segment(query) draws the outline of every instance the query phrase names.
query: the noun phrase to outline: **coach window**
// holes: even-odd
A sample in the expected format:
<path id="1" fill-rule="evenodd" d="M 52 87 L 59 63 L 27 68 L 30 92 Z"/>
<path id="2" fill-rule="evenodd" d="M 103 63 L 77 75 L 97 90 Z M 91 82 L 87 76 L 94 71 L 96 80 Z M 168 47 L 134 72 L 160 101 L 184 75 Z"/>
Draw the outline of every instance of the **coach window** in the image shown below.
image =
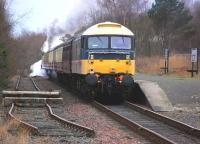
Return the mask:
<path id="1" fill-rule="evenodd" d="M 118 36 L 112 36 L 111 39 L 111 48 L 116 49 L 131 49 L 131 38 L 130 37 Z"/>
<path id="2" fill-rule="evenodd" d="M 88 48 L 91 49 L 107 48 L 108 48 L 108 37 L 102 36 L 98 36 L 96 37 L 89 37 L 88 40 Z"/>

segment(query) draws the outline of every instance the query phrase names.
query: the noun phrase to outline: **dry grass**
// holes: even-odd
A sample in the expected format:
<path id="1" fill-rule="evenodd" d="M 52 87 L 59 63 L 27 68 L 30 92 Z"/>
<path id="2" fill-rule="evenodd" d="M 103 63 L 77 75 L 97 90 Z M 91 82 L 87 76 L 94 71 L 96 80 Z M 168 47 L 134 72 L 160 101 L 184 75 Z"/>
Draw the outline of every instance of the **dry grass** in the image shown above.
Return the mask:
<path id="1" fill-rule="evenodd" d="M 25 129 L 21 129 L 19 132 L 19 134 L 18 134 L 16 143 L 19 144 L 28 144 L 29 140 L 29 131 Z"/>
<path id="2" fill-rule="evenodd" d="M 9 128 L 15 125 L 18 125 L 14 122 L 16 121 L 9 121 L 8 123 L 1 126 L 0 129 L 0 142 L 3 143 L 11 143 L 12 139 L 13 139 L 11 135 L 9 135 L 8 130 Z"/>
<path id="3" fill-rule="evenodd" d="M 190 77 L 191 75 L 192 74 L 186 71 L 189 69 L 191 69 L 191 63 L 190 56 L 189 54 L 185 54 L 181 55 L 182 54 L 177 54 L 175 55 L 171 55 L 169 58 L 169 74 L 167 75 L 171 75 L 185 77 Z M 161 57 L 156 56 L 154 57 L 138 57 L 136 61 L 136 65 L 138 73 L 139 72 L 146 73 L 157 74 L 161 74 L 162 72 L 160 68 L 163 67 L 164 67 L 164 59 Z M 196 78 L 200 78 L 200 74 L 196 76 Z"/>
<path id="4" fill-rule="evenodd" d="M 152 58 L 148 57 L 138 57 L 136 60 L 136 65 L 137 71 L 144 73 L 158 73 L 160 70 L 161 64 L 162 66 L 162 62 L 160 58 L 161 57 L 150 57 Z"/>
<path id="5" fill-rule="evenodd" d="M 39 137 L 36 139 L 32 140 L 32 143 L 37 144 L 55 144 L 59 143 L 58 140 L 56 142 L 55 138 L 51 137 L 41 137 L 43 138 Z"/>
<path id="6" fill-rule="evenodd" d="M 40 137 L 33 139 L 30 138 L 30 131 L 24 128 L 20 128 L 19 123 L 14 120 L 10 120 L 9 122 L 3 125 L 0 125 L 0 144 L 29 144 L 31 140 L 31 143 L 44 144 L 53 144 L 57 143 L 53 138 L 49 137 L 42 137 L 42 138 Z M 13 135 L 7 131 L 14 129 L 17 128 L 17 134 L 15 135 Z"/>
<path id="7" fill-rule="evenodd" d="M 29 131 L 28 131 L 25 129 L 20 129 L 17 134 L 16 136 L 11 135 L 8 131 L 9 130 L 14 128 L 18 128 L 19 127 L 19 123 L 14 120 L 10 120 L 9 122 L 5 124 L 0 127 L 0 143 L 13 144 L 13 143 L 20 144 L 28 144 L 29 136 Z"/>

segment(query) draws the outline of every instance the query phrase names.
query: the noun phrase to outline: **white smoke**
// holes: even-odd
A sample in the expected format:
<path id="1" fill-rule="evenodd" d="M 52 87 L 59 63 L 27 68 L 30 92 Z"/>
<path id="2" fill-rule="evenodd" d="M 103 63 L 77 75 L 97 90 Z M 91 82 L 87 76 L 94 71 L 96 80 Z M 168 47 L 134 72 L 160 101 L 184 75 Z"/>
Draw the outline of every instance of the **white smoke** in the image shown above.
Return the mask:
<path id="1" fill-rule="evenodd" d="M 41 46 L 41 51 L 45 53 L 49 51 L 54 49 L 54 48 L 62 43 L 61 38 L 65 35 L 66 31 L 66 29 L 65 31 L 61 23 L 57 19 L 49 25 L 46 31 L 46 34 L 47 38 L 42 47 Z"/>
<path id="2" fill-rule="evenodd" d="M 61 38 L 64 35 L 59 33 L 63 33 L 63 30 L 59 28 L 56 24 L 57 24 L 57 20 L 55 20 L 49 27 L 47 31 L 47 38 L 45 42 L 44 41 L 42 48 L 41 46 L 41 50 L 44 54 L 45 53 L 49 51 L 54 49 L 54 48 L 62 43 Z M 32 77 L 37 76 L 46 77 L 47 75 L 45 70 L 43 69 L 41 69 L 42 64 L 42 60 L 39 60 L 39 61 L 33 64 L 30 68 L 32 72 L 30 75 Z"/>
<path id="3" fill-rule="evenodd" d="M 47 37 L 47 39 L 44 43 L 41 49 L 41 51 L 45 53 L 50 50 L 51 50 L 62 43 L 61 39 L 60 41 L 61 36 L 56 36 L 51 38 L 51 43 L 49 43 L 49 37 Z M 36 76 L 47 77 L 46 71 L 45 70 L 41 68 L 42 64 L 42 60 L 39 60 L 39 61 L 35 63 L 32 66 L 31 64 L 30 70 L 32 71 L 30 75 L 32 77 Z"/>
<path id="4" fill-rule="evenodd" d="M 51 39 L 48 35 L 47 38 L 43 45 L 41 49 L 41 51 L 45 53 L 51 50 L 52 50 L 57 46 L 63 43 L 63 41 L 61 39 L 63 35 L 58 35 L 60 36 L 56 36 L 52 37 L 51 35 Z"/>
<path id="5" fill-rule="evenodd" d="M 32 77 L 36 76 L 47 77 L 46 71 L 43 69 L 41 69 L 42 60 L 39 60 L 39 61 L 35 63 L 32 65 L 31 64 L 30 70 L 32 71 L 30 75 L 28 76 Z"/>
<path id="6" fill-rule="evenodd" d="M 79 5 L 76 7 L 80 7 L 82 8 L 75 11 L 77 12 L 74 13 L 66 19 L 62 20 L 58 19 L 55 19 L 48 27 L 46 31 L 47 38 L 42 47 L 41 46 L 41 51 L 44 53 L 54 49 L 54 48 L 64 42 L 60 39 L 67 34 L 74 34 L 78 28 L 79 29 L 83 24 L 84 26 L 84 17 L 83 15 L 89 10 L 88 8 L 93 6 L 95 2 L 95 0 L 93 0 L 89 2 L 82 2 L 81 0 L 77 0 L 79 1 Z M 31 65 L 31 67 L 30 68 L 32 72 L 30 75 L 31 76 L 47 76 L 47 73 L 46 75 L 45 70 L 41 69 L 42 60 L 41 60 Z"/>
<path id="7" fill-rule="evenodd" d="M 43 44 L 43 45 L 41 49 L 42 52 L 46 53 L 49 49 L 49 44 L 47 39 Z"/>

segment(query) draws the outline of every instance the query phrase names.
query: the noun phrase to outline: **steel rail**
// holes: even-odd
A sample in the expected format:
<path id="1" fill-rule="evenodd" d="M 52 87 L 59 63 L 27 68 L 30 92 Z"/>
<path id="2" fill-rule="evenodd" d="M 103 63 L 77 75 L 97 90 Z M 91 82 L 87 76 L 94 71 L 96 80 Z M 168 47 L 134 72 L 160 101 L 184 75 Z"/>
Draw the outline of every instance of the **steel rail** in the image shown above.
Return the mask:
<path id="1" fill-rule="evenodd" d="M 21 77 L 20 75 L 17 81 L 17 83 L 15 87 L 15 90 L 18 90 L 21 78 Z"/>
<path id="2" fill-rule="evenodd" d="M 50 105 L 46 102 L 46 106 L 48 110 L 48 112 L 50 116 L 51 117 L 67 126 L 67 127 L 72 128 L 78 131 L 85 132 L 87 132 L 85 133 L 89 136 L 94 136 L 95 134 L 94 130 L 87 127 L 85 127 L 81 125 L 71 122 L 65 119 L 58 116 L 59 115 L 54 114 L 52 109 Z M 38 92 L 39 90 L 40 92 L 40 89 L 35 82 L 34 79 L 31 78 L 32 81 L 34 85 Z"/>
<path id="3" fill-rule="evenodd" d="M 33 84 L 37 91 L 41 91 L 39 87 L 37 85 L 33 78 L 30 77 L 31 80 Z"/>
<path id="4" fill-rule="evenodd" d="M 116 120 L 124 125 L 125 125 L 132 130 L 146 137 L 150 140 L 154 142 L 154 143 L 161 144 L 161 143 L 164 144 L 176 144 L 176 143 L 165 137 L 164 137 L 161 135 L 149 129 L 144 127 L 137 123 L 130 120 L 125 117 L 121 116 L 121 115 L 114 112 L 108 108 L 101 104 L 95 101 L 91 104 L 97 108 L 104 112 L 105 112 L 110 116 Z"/>
<path id="5" fill-rule="evenodd" d="M 59 115 L 54 114 L 50 105 L 46 103 L 46 106 L 48 110 L 48 112 L 50 116 L 51 117 L 67 126 L 67 127 L 72 128 L 78 131 L 85 132 L 86 132 L 87 136 L 94 136 L 95 134 L 94 130 L 84 126 L 74 123 L 58 116 Z"/>
<path id="6" fill-rule="evenodd" d="M 41 94 L 46 96 L 47 97 L 53 98 L 53 97 L 57 98 L 61 96 L 60 95 L 61 91 L 60 90 L 56 91 L 42 91 L 41 90 L 38 86 L 34 79 L 30 77 L 31 80 L 33 84 L 37 91 L 41 91 L 41 93 Z M 49 93 L 50 96 L 48 96 Z"/>
<path id="7" fill-rule="evenodd" d="M 38 127 L 34 126 L 19 119 L 15 117 L 12 113 L 14 110 L 15 105 L 13 102 L 12 105 L 8 113 L 9 117 L 14 120 L 21 124 L 24 128 L 25 127 L 32 132 L 36 134 L 39 134 L 40 133 L 38 129 Z"/>
<path id="8" fill-rule="evenodd" d="M 87 136 L 94 136 L 95 134 L 94 130 L 87 127 L 85 127 L 81 125 L 71 122 L 65 119 L 58 116 L 59 115 L 54 114 L 52 109 L 50 105 L 47 102 L 48 99 L 45 99 L 46 104 L 45 104 L 47 108 L 49 116 L 54 119 L 58 121 L 69 128 L 74 129 L 76 131 L 78 131 L 82 133 L 86 133 Z M 30 77 L 31 80 L 34 86 L 37 91 L 41 91 L 39 87 L 37 85 L 33 78 Z M 27 125 L 31 125 L 29 124 L 24 122 L 26 126 Z"/>
<path id="9" fill-rule="evenodd" d="M 195 136 L 198 138 L 200 137 L 200 129 L 195 128 L 182 122 L 175 120 L 166 116 L 160 114 L 153 111 L 137 105 L 129 102 L 127 101 L 125 101 L 125 104 L 131 108 L 132 108 L 137 111 L 149 116 L 153 118 L 163 122 L 166 123 L 166 124 L 171 126 L 190 135 Z"/>

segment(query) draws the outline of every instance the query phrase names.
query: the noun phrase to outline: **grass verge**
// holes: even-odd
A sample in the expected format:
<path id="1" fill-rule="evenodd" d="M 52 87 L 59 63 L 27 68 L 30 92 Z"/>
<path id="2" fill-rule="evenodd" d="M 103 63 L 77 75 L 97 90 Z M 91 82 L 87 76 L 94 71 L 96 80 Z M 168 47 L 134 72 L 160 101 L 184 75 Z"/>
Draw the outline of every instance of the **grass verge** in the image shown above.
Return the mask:
<path id="1" fill-rule="evenodd" d="M 177 54 L 175 55 L 171 55 L 169 58 L 169 72 L 167 75 L 173 76 L 186 77 L 191 77 L 191 73 L 190 73 L 186 71 L 191 69 L 191 64 L 190 55 L 188 54 Z M 154 56 L 156 57 L 138 57 L 136 60 L 136 67 L 137 71 L 143 73 L 158 74 L 162 74 L 164 73 L 162 69 L 161 71 L 161 68 L 164 67 L 165 62 L 163 58 L 158 56 Z M 200 74 L 196 75 L 195 73 L 194 78 L 196 79 L 200 79 Z M 199 68 L 199 74 L 200 72 L 200 66 Z"/>

